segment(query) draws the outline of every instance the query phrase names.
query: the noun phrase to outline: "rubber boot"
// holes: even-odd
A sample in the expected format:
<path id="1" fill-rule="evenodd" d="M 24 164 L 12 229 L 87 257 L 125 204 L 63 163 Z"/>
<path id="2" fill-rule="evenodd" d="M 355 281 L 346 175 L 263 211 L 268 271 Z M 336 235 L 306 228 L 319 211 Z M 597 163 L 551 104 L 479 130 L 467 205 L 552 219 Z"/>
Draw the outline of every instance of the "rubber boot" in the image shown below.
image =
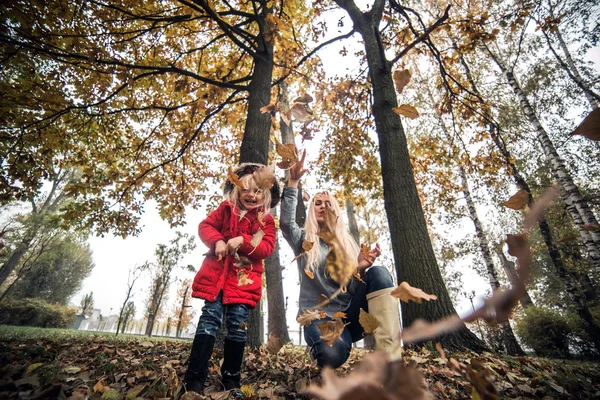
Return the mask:
<path id="1" fill-rule="evenodd" d="M 188 366 L 184 376 L 183 385 L 181 394 L 188 392 L 195 392 L 199 394 L 203 394 L 205 381 L 208 375 L 208 362 L 212 354 L 215 342 L 215 337 L 203 334 L 197 334 L 194 338 Z"/>
<path id="2" fill-rule="evenodd" d="M 236 389 L 240 389 L 241 370 L 241 366 L 244 354 L 245 342 L 238 342 L 225 338 L 224 343 L 224 360 L 221 368 L 222 382 L 226 390 Z"/>
<path id="3" fill-rule="evenodd" d="M 398 306 L 398 300 L 390 294 L 394 288 L 386 288 L 367 294 L 367 298 L 369 313 L 375 317 L 379 323 L 378 328 L 374 331 L 375 343 L 375 350 L 387 352 L 391 360 L 395 360 L 401 358 L 400 333 L 400 322 Z"/>

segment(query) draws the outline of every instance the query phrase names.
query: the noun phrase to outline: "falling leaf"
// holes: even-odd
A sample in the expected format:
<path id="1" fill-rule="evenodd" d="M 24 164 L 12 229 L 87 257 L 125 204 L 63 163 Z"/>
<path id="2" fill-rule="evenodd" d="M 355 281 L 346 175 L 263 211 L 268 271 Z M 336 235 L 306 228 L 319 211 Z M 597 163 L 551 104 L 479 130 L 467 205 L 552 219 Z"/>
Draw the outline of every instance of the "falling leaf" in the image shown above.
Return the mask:
<path id="1" fill-rule="evenodd" d="M 327 270 L 329 273 L 330 277 L 342 287 L 346 286 L 353 275 L 357 267 L 356 260 L 349 260 L 347 254 L 342 247 L 338 240 L 336 238 L 330 242 L 330 250 L 326 257 L 325 262 Z"/>
<path id="2" fill-rule="evenodd" d="M 252 174 L 253 179 L 257 187 L 263 190 L 268 191 L 272 188 L 275 182 L 276 178 L 275 173 L 275 169 L 274 165 L 263 165 L 255 170 Z"/>
<path id="3" fill-rule="evenodd" d="M 317 306 L 318 308 L 323 307 L 328 304 L 330 300 L 329 297 L 321 293 L 317 301 Z"/>
<path id="4" fill-rule="evenodd" d="M 287 160 L 291 160 L 295 162 L 298 161 L 298 153 L 295 144 L 292 143 L 288 144 L 283 144 L 275 140 L 276 144 L 276 151 L 278 155 L 282 157 L 282 159 Z"/>
<path id="5" fill-rule="evenodd" d="M 591 112 L 571 134 L 572 135 L 580 135 L 594 141 L 600 141 L 600 108 L 596 108 Z"/>
<path id="6" fill-rule="evenodd" d="M 302 244 L 302 248 L 307 252 L 311 250 L 313 247 L 314 243 L 307 240 L 304 240 Z"/>
<path id="7" fill-rule="evenodd" d="M 303 94 L 303 95 L 293 100 L 293 103 L 307 104 L 313 101 L 313 97 L 308 94 Z"/>
<path id="8" fill-rule="evenodd" d="M 529 202 L 529 194 L 526 190 L 522 189 L 512 196 L 506 201 L 501 204 L 502 206 L 516 210 L 521 210 L 525 208 Z"/>
<path id="9" fill-rule="evenodd" d="M 234 185 L 241 189 L 244 189 L 245 187 L 243 183 L 240 180 L 237 174 L 234 173 L 231 167 L 229 167 L 228 170 L 228 180 Z"/>
<path id="10" fill-rule="evenodd" d="M 310 271 L 308 269 L 304 269 L 304 273 L 311 279 L 314 279 L 314 274 Z"/>
<path id="11" fill-rule="evenodd" d="M 320 339 L 327 345 L 332 346 L 342 333 L 345 326 L 344 322 L 340 319 L 329 321 L 317 324 L 317 325 L 321 333 Z"/>
<path id="12" fill-rule="evenodd" d="M 263 230 L 261 229 L 259 229 L 252 237 L 250 244 L 254 247 L 258 246 L 262 240 L 265 234 Z"/>
<path id="13" fill-rule="evenodd" d="M 526 232 L 538 223 L 537 222 L 542 218 L 545 211 L 556 198 L 558 195 L 558 189 L 555 185 L 546 191 L 543 195 L 539 197 L 535 203 L 532 206 L 530 211 L 523 221 L 523 227 Z"/>
<path id="14" fill-rule="evenodd" d="M 331 317 L 334 319 L 345 319 L 347 317 L 345 313 L 340 311 L 338 312 L 337 312 Z"/>
<path id="15" fill-rule="evenodd" d="M 353 277 L 359 281 L 365 284 L 367 283 L 362 279 L 362 278 L 359 271 L 358 272 L 358 267 L 357 270 L 354 272 Z"/>
<path id="16" fill-rule="evenodd" d="M 247 271 L 242 269 L 238 271 L 237 276 L 238 282 L 238 286 L 246 286 L 251 284 L 255 282 L 254 281 L 248 277 L 248 273 Z"/>
<path id="17" fill-rule="evenodd" d="M 308 309 L 306 310 L 305 310 L 298 316 L 296 321 L 301 325 L 299 326 L 307 326 L 311 324 L 313 320 L 321 319 L 321 312 L 318 310 L 312 310 Z"/>
<path id="18" fill-rule="evenodd" d="M 277 111 L 277 107 L 276 104 L 272 103 L 268 105 L 261 108 L 260 107 L 260 112 L 263 114 L 269 113 L 273 114 Z"/>
<path id="19" fill-rule="evenodd" d="M 405 69 L 403 70 L 395 70 L 393 73 L 393 78 L 396 88 L 396 89 L 400 94 L 402 93 L 404 88 L 410 81 L 411 77 L 411 73 L 409 70 Z"/>
<path id="20" fill-rule="evenodd" d="M 437 296 L 435 295 L 428 294 L 421 290 L 422 289 L 412 287 L 406 282 L 402 282 L 398 287 L 391 292 L 391 295 L 398 298 L 402 301 L 407 303 L 411 301 L 421 304 L 423 299 L 428 301 L 433 300 L 437 300 Z"/>
<path id="21" fill-rule="evenodd" d="M 405 343 L 419 342 L 424 340 L 434 338 L 448 332 L 452 332 L 460 328 L 464 327 L 464 323 L 458 316 L 454 315 L 437 321 L 432 323 L 419 319 L 415 320 L 409 327 L 403 329 L 402 334 L 402 341 Z"/>
<path id="22" fill-rule="evenodd" d="M 279 351 L 283 346 L 283 341 L 276 335 L 272 332 L 270 332 L 268 338 L 268 340 L 266 346 L 267 351 L 271 354 L 277 354 Z"/>
<path id="23" fill-rule="evenodd" d="M 397 107 L 395 107 L 391 110 L 393 111 L 397 114 L 402 115 L 411 119 L 414 119 L 420 116 L 417 110 L 414 106 L 408 104 L 404 104 Z"/>
<path id="24" fill-rule="evenodd" d="M 290 109 L 291 114 L 297 121 L 305 123 L 314 120 L 313 113 L 308 104 L 298 103 L 294 103 Z"/>
<path id="25" fill-rule="evenodd" d="M 361 244 L 361 252 L 363 256 L 367 259 L 368 259 L 370 255 L 369 253 L 370 251 L 368 246 L 364 244 Z"/>
<path id="26" fill-rule="evenodd" d="M 322 400 L 366 400 L 370 399 L 403 400 L 424 400 L 432 398 L 425 388 L 425 383 L 423 374 L 415 368 L 408 366 L 401 360 L 390 362 L 386 353 L 377 351 L 366 355 L 350 374 L 344 377 L 340 377 L 329 367 L 325 367 L 322 372 L 322 385 L 311 384 L 304 392 Z"/>
<path id="27" fill-rule="evenodd" d="M 598 224 L 584 224 L 582 228 L 587 231 L 600 231 L 600 225 Z"/>
<path id="28" fill-rule="evenodd" d="M 377 319 L 372 315 L 368 313 L 361 308 L 359 316 L 359 324 L 363 327 L 365 334 L 371 334 L 379 327 L 379 323 Z"/>

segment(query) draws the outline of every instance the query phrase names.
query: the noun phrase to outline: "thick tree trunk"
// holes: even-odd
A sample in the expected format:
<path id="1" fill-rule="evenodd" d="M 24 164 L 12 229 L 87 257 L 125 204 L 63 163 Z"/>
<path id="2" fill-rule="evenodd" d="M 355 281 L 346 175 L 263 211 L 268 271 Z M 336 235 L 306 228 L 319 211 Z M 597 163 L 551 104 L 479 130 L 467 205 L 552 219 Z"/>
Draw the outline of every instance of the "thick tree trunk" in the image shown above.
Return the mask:
<path id="1" fill-rule="evenodd" d="M 265 269 L 267 292 L 268 320 L 267 319 L 268 333 L 272 333 L 285 342 L 289 342 L 290 340 L 287 324 L 285 302 L 283 286 L 282 268 L 279 255 L 279 237 L 277 237 L 272 255 L 265 260 Z M 277 208 L 272 208 L 271 213 L 276 217 L 277 215 Z"/>
<path id="2" fill-rule="evenodd" d="M 373 93 L 373 112 L 379 144 L 385 208 L 388 220 L 398 282 L 406 281 L 411 285 L 438 296 L 438 300 L 416 305 L 412 303 L 403 306 L 402 318 L 404 326 L 410 326 L 416 319 L 421 318 L 432 321 L 456 314 L 438 266 L 428 233 L 411 166 L 406 138 L 398 115 L 393 112 L 392 108 L 398 105 L 392 77 L 391 64 L 386 60 L 378 28 L 383 10 L 383 2 L 377 2 L 369 12 L 363 14 L 352 1 L 336 0 L 337 4 L 348 12 L 356 30 L 361 34 L 364 43 Z M 445 347 L 454 349 L 469 348 L 475 350 L 483 350 L 486 346 L 464 325 L 461 330 L 442 336 L 441 341 Z"/>
<path id="3" fill-rule="evenodd" d="M 562 198 L 570 215 L 574 222 L 577 229 L 581 236 L 587 250 L 591 262 L 597 271 L 600 271 L 600 231 L 587 231 L 582 227 L 587 224 L 594 225 L 598 225 L 597 220 L 589 206 L 574 183 L 564 164 L 545 129 L 537 117 L 531 105 L 512 72 L 508 70 L 504 64 L 488 49 L 489 54 L 501 70 L 519 100 L 524 113 L 535 130 L 537 138 L 541 145 L 555 177 L 560 185 Z"/>
<path id="4" fill-rule="evenodd" d="M 149 314 L 147 323 L 144 334 L 146 336 L 151 337 L 154 327 L 156 314 Z"/>
<path id="5" fill-rule="evenodd" d="M 463 167 L 459 164 L 459 171 L 461 179 L 462 187 L 470 217 L 474 225 L 480 248 L 486 267 L 488 278 L 492 291 L 500 289 L 500 284 L 494 263 L 493 258 L 483 226 L 478 216 L 471 194 L 466 174 Z M 518 343 L 508 319 L 499 321 L 502 333 L 502 342 L 508 355 L 523 355 L 525 354 Z"/>
<path id="6" fill-rule="evenodd" d="M 2 286 L 7 279 L 17 266 L 26 252 L 27 252 L 32 242 L 35 237 L 35 232 L 32 230 L 28 230 L 25 235 L 21 242 L 12 254 L 10 258 L 4 263 L 0 269 L 0 286 Z"/>

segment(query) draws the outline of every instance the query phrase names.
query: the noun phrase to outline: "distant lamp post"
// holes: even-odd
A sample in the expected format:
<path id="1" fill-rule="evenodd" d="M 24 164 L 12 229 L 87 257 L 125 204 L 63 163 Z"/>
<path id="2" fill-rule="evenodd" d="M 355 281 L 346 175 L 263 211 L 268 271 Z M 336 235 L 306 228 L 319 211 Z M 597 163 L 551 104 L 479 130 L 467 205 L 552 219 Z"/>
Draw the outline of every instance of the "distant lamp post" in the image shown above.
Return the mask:
<path id="1" fill-rule="evenodd" d="M 469 293 L 464 292 L 464 293 L 469 300 L 471 304 L 473 313 L 475 311 L 474 304 L 473 300 L 475 296 L 475 291 L 473 290 Z M 482 340 L 485 341 L 482 329 L 480 325 L 480 322 L 478 318 L 476 321 L 476 323 Z"/>

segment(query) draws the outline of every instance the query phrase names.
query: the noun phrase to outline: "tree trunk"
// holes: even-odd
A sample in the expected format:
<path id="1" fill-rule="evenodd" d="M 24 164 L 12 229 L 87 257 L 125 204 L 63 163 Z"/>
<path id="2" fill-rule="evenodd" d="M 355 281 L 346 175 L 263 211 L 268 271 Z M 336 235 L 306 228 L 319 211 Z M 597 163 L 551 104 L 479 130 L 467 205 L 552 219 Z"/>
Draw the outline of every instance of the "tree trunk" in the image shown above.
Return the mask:
<path id="1" fill-rule="evenodd" d="M 184 292 L 181 307 L 180 313 L 179 313 L 177 326 L 176 331 L 176 337 L 179 338 L 181 334 L 182 326 L 182 321 L 185 310 L 186 306 L 187 308 L 186 302 L 187 298 L 187 294 L 189 290 L 189 285 Z"/>
<path id="2" fill-rule="evenodd" d="M 463 193 L 465 197 L 470 217 L 474 225 L 479 243 L 480 250 L 484 260 L 492 293 L 500 288 L 500 284 L 494 263 L 492 254 L 489 247 L 487 238 L 481 222 L 478 216 L 470 191 L 466 174 L 463 167 L 459 164 L 459 171 L 461 179 Z M 516 338 L 508 319 L 500 320 L 502 342 L 508 355 L 525 355 Z"/>
<path id="3" fill-rule="evenodd" d="M 22 258 L 29 248 L 29 247 L 35 236 L 34 230 L 30 230 L 26 232 L 26 234 L 21 242 L 12 254 L 10 258 L 4 263 L 0 269 L 0 286 L 2 286 L 7 279 L 17 266 Z"/>
<path id="4" fill-rule="evenodd" d="M 149 314 L 148 317 L 148 319 L 144 335 L 149 337 L 152 336 L 153 329 L 154 327 L 156 314 Z"/>
<path id="5" fill-rule="evenodd" d="M 576 227 L 582 238 L 588 252 L 590 260 L 596 270 L 600 272 L 600 231 L 587 231 L 582 227 L 587 224 L 594 225 L 598 225 L 598 222 L 589 206 L 574 183 L 564 164 L 546 131 L 535 114 L 531 105 L 512 72 L 508 70 L 504 64 L 488 49 L 489 54 L 501 70 L 519 100 L 524 113 L 535 130 L 537 139 L 541 144 L 554 176 L 560 184 L 562 198 L 570 215 L 574 222 Z"/>
<path id="6" fill-rule="evenodd" d="M 390 63 L 386 60 L 378 28 L 383 10 L 383 2 L 377 2 L 369 12 L 363 14 L 352 1 L 342 0 L 335 0 L 338 5 L 346 10 L 353 22 L 355 28 L 361 35 L 364 43 L 373 95 L 373 113 L 379 142 L 384 198 L 397 274 L 398 282 L 406 281 L 411 285 L 438 296 L 438 301 L 416 305 L 412 303 L 404 305 L 402 314 L 403 326 L 410 326 L 416 319 L 421 318 L 432 321 L 456 314 L 439 269 L 427 229 L 410 162 L 406 138 L 398 115 L 391 110 L 398 105 Z M 455 349 L 469 348 L 475 350 L 483 350 L 486 346 L 464 325 L 460 330 L 444 335 L 440 338 L 444 347 Z"/>
<path id="7" fill-rule="evenodd" d="M 257 304 L 256 308 L 250 312 L 249 316 L 247 334 L 248 332 L 246 344 L 249 348 L 257 348 L 261 346 L 264 342 L 264 318 L 262 312 L 262 299 Z"/>
<path id="8" fill-rule="evenodd" d="M 282 269 L 279 254 L 279 238 L 277 234 L 274 251 L 265 261 L 265 270 L 267 290 L 268 322 L 267 320 L 269 334 L 272 333 L 286 343 L 290 341 L 286 317 L 285 301 L 283 287 Z M 270 212 L 276 217 L 277 215 L 277 209 L 273 208 Z"/>

